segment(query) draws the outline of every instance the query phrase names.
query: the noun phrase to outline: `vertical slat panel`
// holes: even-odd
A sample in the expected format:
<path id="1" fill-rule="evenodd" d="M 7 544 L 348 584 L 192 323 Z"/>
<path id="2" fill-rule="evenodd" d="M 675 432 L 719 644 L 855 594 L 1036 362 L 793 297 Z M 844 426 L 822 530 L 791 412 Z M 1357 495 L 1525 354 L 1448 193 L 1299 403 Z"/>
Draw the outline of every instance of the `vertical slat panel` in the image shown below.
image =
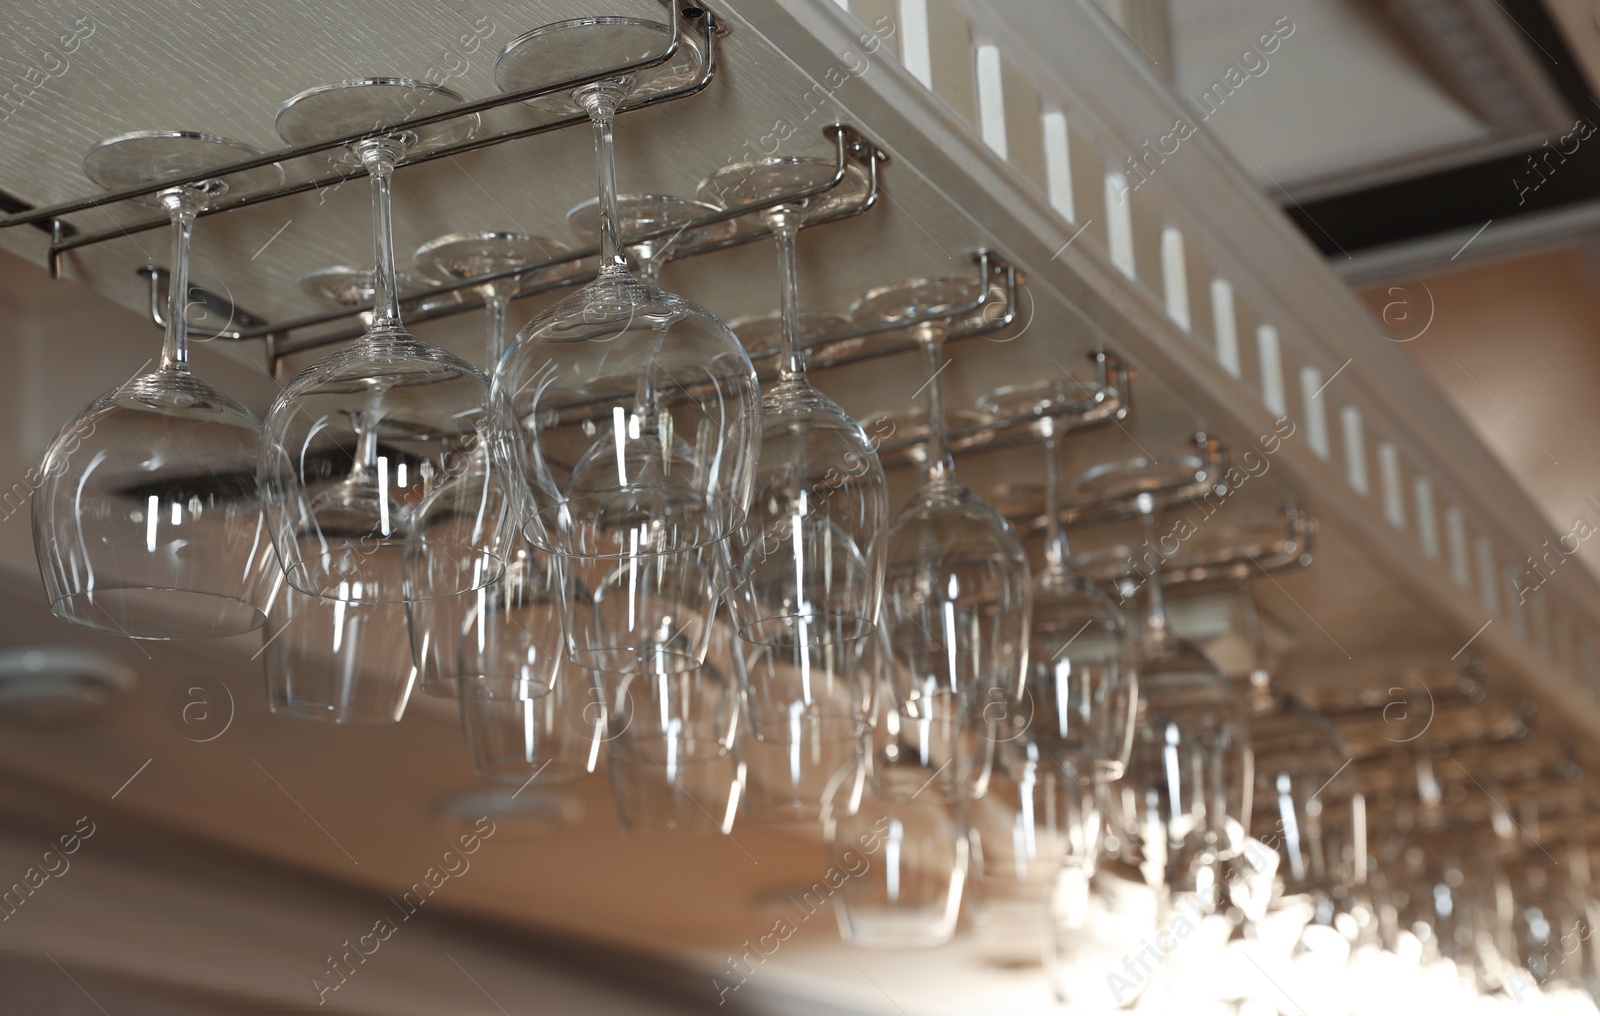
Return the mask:
<path id="1" fill-rule="evenodd" d="M 1416 514 L 1419 543 L 1425 556 L 1436 561 L 1440 559 L 1441 553 L 1437 516 L 1433 495 L 1431 480 L 1425 476 L 1416 476 L 1413 481 L 1413 491 Z"/>
<path id="2" fill-rule="evenodd" d="M 1211 294 L 1217 359 L 1224 370 L 1236 378 L 1241 375 L 1236 307 L 1233 286 L 1226 279 L 1216 278 L 1211 282 Z"/>
<path id="3" fill-rule="evenodd" d="M 954 0 L 923 0 L 926 6 L 926 17 L 931 65 L 930 70 L 933 90 L 976 130 L 981 129 L 977 105 L 977 92 L 974 74 L 973 43 L 970 24 Z"/>
<path id="4" fill-rule="evenodd" d="M 1324 460 L 1328 459 L 1331 453 L 1330 449 L 1326 407 L 1323 397 L 1324 381 L 1321 371 L 1314 366 L 1308 365 L 1301 368 L 1300 375 L 1302 410 L 1307 445 L 1314 453 Z"/>
<path id="5" fill-rule="evenodd" d="M 1500 573 L 1497 568 L 1492 544 L 1486 536 L 1479 536 L 1475 541 L 1475 548 L 1481 603 L 1485 611 L 1493 616 L 1499 614 L 1500 610 L 1498 587 Z"/>
<path id="6" fill-rule="evenodd" d="M 1048 179 L 1045 161 L 1042 120 L 1043 102 L 1039 92 L 1023 73 L 1002 56 L 1002 81 L 1005 108 L 1008 160 L 1041 190 L 1048 187 Z"/>
<path id="7" fill-rule="evenodd" d="M 1457 586 L 1468 587 L 1471 583 L 1471 572 L 1467 537 L 1463 510 L 1457 506 L 1452 505 L 1445 512 L 1446 533 L 1452 578 Z"/>
<path id="8" fill-rule="evenodd" d="M 1047 182 L 1047 195 L 1052 207 L 1076 226 L 1079 220 L 1074 198 L 1071 153 L 1071 138 L 1066 114 L 1059 109 L 1051 108 L 1042 113 L 1042 133 Z"/>
<path id="9" fill-rule="evenodd" d="M 1404 529 L 1406 525 L 1406 510 L 1400 458 L 1398 449 L 1391 441 L 1383 441 L 1378 446 L 1377 451 L 1385 517 L 1396 529 Z"/>
<path id="10" fill-rule="evenodd" d="M 1285 390 L 1279 333 L 1275 326 L 1264 324 L 1257 328 L 1256 335 L 1258 363 L 1261 383 L 1260 393 L 1263 404 L 1276 417 L 1286 416 L 1288 412 Z"/>
<path id="11" fill-rule="evenodd" d="M 1169 226 L 1163 229 L 1161 237 L 1161 262 L 1167 312 L 1172 321 L 1185 331 L 1190 330 L 1189 287 L 1185 249 L 1182 233 L 1174 227 Z"/>
<path id="12" fill-rule="evenodd" d="M 1346 405 L 1341 408 L 1341 427 L 1345 456 L 1347 482 L 1358 493 L 1365 495 L 1370 491 L 1368 478 L 1366 450 L 1361 411 L 1356 406 Z"/>
<path id="13" fill-rule="evenodd" d="M 1105 209 L 1106 197 L 1104 157 L 1089 137 L 1073 125 L 1073 120 L 1068 118 L 1069 154 L 1072 166 L 1071 175 L 1074 191 L 1074 207 L 1077 214 L 1076 228 L 1083 230 L 1078 243 L 1088 239 L 1103 251 L 1109 250 L 1108 219 Z"/>
<path id="14" fill-rule="evenodd" d="M 927 0 L 899 0 L 899 31 L 901 60 L 906 69 L 927 88 L 934 89 L 934 82 L 932 67 L 932 47 Z"/>
<path id="15" fill-rule="evenodd" d="M 979 44 L 975 50 L 975 75 L 980 133 L 986 145 L 1003 159 L 1009 158 L 1006 115 L 1006 104 L 1001 57 L 998 47 L 992 44 Z"/>
<path id="16" fill-rule="evenodd" d="M 1137 275 L 1134 247 L 1134 236 L 1131 198 L 1125 175 L 1113 171 L 1105 174 L 1104 197 L 1107 220 L 1108 253 L 1114 265 L 1129 279 L 1135 279 Z"/>

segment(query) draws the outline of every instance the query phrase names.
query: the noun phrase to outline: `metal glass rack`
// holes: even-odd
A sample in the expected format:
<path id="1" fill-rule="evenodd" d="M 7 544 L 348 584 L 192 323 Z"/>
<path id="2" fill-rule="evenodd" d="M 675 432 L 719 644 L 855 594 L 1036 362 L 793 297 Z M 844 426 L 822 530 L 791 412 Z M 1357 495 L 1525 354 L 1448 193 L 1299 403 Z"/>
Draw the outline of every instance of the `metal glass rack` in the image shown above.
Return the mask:
<path id="1" fill-rule="evenodd" d="M 672 5 L 674 31 L 668 45 L 658 54 L 562 82 L 472 101 L 438 113 L 419 116 L 359 133 L 281 149 L 209 169 L 50 206 L 31 209 L 0 218 L 0 229 L 47 222 L 53 235 L 48 259 L 51 278 L 59 278 L 61 255 L 68 251 L 168 225 L 165 218 L 124 225 L 93 233 L 81 234 L 62 217 L 79 212 L 153 194 L 174 187 L 343 148 L 367 138 L 413 129 L 519 103 L 543 96 L 566 92 L 586 84 L 634 73 L 665 63 L 675 55 L 684 32 L 695 29 L 705 40 L 705 63 L 699 78 L 683 87 L 622 104 L 618 112 L 631 112 L 704 91 L 714 78 L 717 65 L 717 39 L 728 30 L 706 7 L 688 2 Z M 527 127 L 518 128 L 440 148 L 401 162 L 397 169 L 589 122 L 586 114 L 574 114 Z M 200 210 L 199 216 L 214 215 L 367 176 L 367 169 L 356 165 Z"/>

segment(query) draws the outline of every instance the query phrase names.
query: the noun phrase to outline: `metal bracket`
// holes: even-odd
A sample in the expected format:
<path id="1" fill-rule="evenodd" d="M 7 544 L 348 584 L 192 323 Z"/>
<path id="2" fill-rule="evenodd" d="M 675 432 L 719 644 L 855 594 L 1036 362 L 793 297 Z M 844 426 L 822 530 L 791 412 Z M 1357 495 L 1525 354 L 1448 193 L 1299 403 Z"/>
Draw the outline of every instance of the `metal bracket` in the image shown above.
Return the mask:
<path id="1" fill-rule="evenodd" d="M 194 341 L 207 341 L 230 334 L 226 329 L 234 324 L 244 327 L 255 327 L 267 324 L 265 320 L 240 308 L 229 299 L 197 286 L 190 284 L 186 306 L 191 307 L 199 305 L 207 318 L 216 318 L 224 323 L 222 328 L 212 330 L 211 334 L 196 334 L 192 320 L 190 338 Z M 136 274 L 148 280 L 150 294 L 149 313 L 153 322 L 160 328 L 166 328 L 166 307 L 169 301 L 170 272 L 166 268 L 147 264 L 136 269 Z"/>
<path id="2" fill-rule="evenodd" d="M 623 246 L 692 231 L 731 220 L 747 219 L 766 209 L 827 193 L 844 182 L 850 162 L 859 163 L 868 176 L 868 194 L 857 204 L 803 224 L 807 229 L 862 215 L 876 205 L 880 190 L 878 167 L 889 159 L 879 146 L 849 124 L 833 124 L 823 130 L 834 143 L 836 166 L 833 176 L 822 183 L 775 196 L 763 202 L 709 214 L 680 226 L 671 225 L 622 237 Z M 422 322 L 482 308 L 482 300 L 471 294 L 486 283 L 540 272 L 552 267 L 581 261 L 598 255 L 599 247 L 591 245 L 536 264 L 519 266 L 421 290 L 407 296 L 408 301 L 423 302 L 438 296 L 461 293 L 463 300 L 428 311 L 407 315 L 407 321 Z M 263 337 L 270 332 L 283 337 L 297 330 L 358 317 L 363 308 L 328 311 L 282 322 L 242 329 L 222 337 L 239 341 Z M 764 240 L 772 235 L 765 226 L 751 226 L 728 238 L 668 252 L 669 262 Z M 346 329 L 293 342 L 280 342 L 276 356 L 282 357 L 358 337 L 364 329 Z M 512 299 L 517 300 L 551 291 L 585 284 L 595 277 L 592 271 L 523 288 Z"/>

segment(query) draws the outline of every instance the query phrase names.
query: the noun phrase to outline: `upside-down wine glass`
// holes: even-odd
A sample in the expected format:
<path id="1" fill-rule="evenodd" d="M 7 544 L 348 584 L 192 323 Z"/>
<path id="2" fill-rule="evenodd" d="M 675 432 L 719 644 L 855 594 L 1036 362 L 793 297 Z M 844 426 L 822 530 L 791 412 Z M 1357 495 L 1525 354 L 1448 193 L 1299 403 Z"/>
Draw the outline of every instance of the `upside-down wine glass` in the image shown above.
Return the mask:
<path id="1" fill-rule="evenodd" d="M 1230 940 L 1223 960 L 1238 971 L 1229 990 L 1246 991 L 1252 980 L 1292 982 L 1329 999 L 1349 975 L 1347 967 L 1356 938 L 1358 902 L 1350 894 L 1355 882 L 1364 807 L 1347 767 L 1352 753 L 1329 720 L 1276 687 L 1250 576 L 1262 553 L 1285 538 L 1279 527 L 1217 528 L 1189 542 L 1187 560 L 1233 559 L 1236 583 L 1237 632 L 1250 647 L 1250 667 L 1241 692 L 1247 704 L 1247 732 L 1253 760 L 1255 814 L 1239 855 L 1216 863 L 1223 905 L 1218 908 L 1229 924 Z"/>
<path id="2" fill-rule="evenodd" d="M 44 455 L 33 519 L 34 540 L 43 581 L 54 615 L 81 626 L 138 639 L 189 639 L 236 636 L 263 625 L 262 583 L 275 568 L 261 516 L 254 462 L 262 431 L 260 422 L 241 404 L 189 373 L 188 282 L 191 230 L 198 210 L 224 194 L 241 195 L 275 186 L 283 179 L 279 166 L 271 165 L 159 191 L 148 200 L 167 209 L 174 232 L 164 341 L 157 366 L 99 397 L 62 428 Z M 225 165 L 259 153 L 238 142 L 195 132 L 157 131 L 122 135 L 97 144 L 83 160 L 86 176 L 112 191 Z"/>
<path id="3" fill-rule="evenodd" d="M 1130 751 L 1136 687 L 1123 615 L 1091 580 L 1069 569 L 1067 541 L 1060 522 L 1058 438 L 1067 418 L 1092 410 L 1104 393 L 1069 377 L 1000 388 L 978 401 L 979 409 L 1001 419 L 1034 418 L 1044 449 L 1045 568 L 1035 576 L 1024 698 L 1016 719 L 998 731 L 995 763 L 986 796 L 969 804 L 972 880 L 969 884 L 974 924 L 990 948 L 1035 954 L 1048 924 L 1052 907 L 1080 912 L 1088 906 L 1088 889 L 1101 846 L 1101 819 L 1097 788 L 1102 781 L 1120 776 Z"/>
<path id="4" fill-rule="evenodd" d="M 726 326 L 706 309 L 634 277 L 619 243 L 612 120 L 623 99 L 657 93 L 694 81 L 704 53 L 689 35 L 682 35 L 671 62 L 530 101 L 548 110 L 588 112 L 595 130 L 599 184 L 601 262 L 597 280 L 543 312 L 524 328 L 494 374 L 495 409 L 504 416 L 511 469 L 527 503 L 525 531 L 532 544 L 557 554 L 586 599 L 572 604 L 566 627 L 569 657 L 581 666 L 602 671 L 693 670 L 704 661 L 717 604 L 722 543 L 744 521 L 759 448 L 759 387 L 748 355 Z M 545 26 L 510 41 L 496 62 L 496 80 L 507 92 L 557 84 L 662 53 L 674 38 L 668 25 L 628 18 L 585 18 Z"/>
<path id="5" fill-rule="evenodd" d="M 797 770 L 812 770 L 817 797 L 802 810 L 803 817 L 819 817 L 826 781 L 856 753 L 869 716 L 870 690 L 857 671 L 865 638 L 874 631 L 882 594 L 888 485 L 875 449 L 859 423 L 807 380 L 800 330 L 796 241 L 802 225 L 861 203 L 870 192 L 870 181 L 860 167 L 850 163 L 839 185 L 817 195 L 765 209 L 758 215 L 776 239 L 781 320 L 777 383 L 763 393 L 761 450 L 750 513 L 729 542 L 729 608 L 742 639 L 770 649 L 748 673 L 761 676 L 745 687 L 745 709 L 753 727 L 746 742 L 754 779 L 762 786 L 794 779 Z M 728 208 L 746 207 L 828 182 L 838 170 L 834 161 L 804 157 L 776 157 L 727 166 L 700 184 L 699 195 Z"/>
<path id="6" fill-rule="evenodd" d="M 1156 532 L 1156 490 L 1163 486 L 1164 462 L 1144 459 L 1092 468 L 1079 482 L 1079 491 L 1094 497 L 1127 497 L 1137 510 L 1144 528 L 1144 560 L 1134 565 L 1147 588 L 1147 620 L 1133 655 L 1138 684 L 1137 727 L 1120 797 L 1137 801 L 1138 815 L 1123 815 L 1123 825 L 1138 835 L 1141 868 L 1149 886 L 1163 891 L 1163 927 L 1177 898 L 1204 896 L 1200 881 L 1209 877 L 1216 861 L 1228 859 L 1242 848 L 1251 812 L 1252 764 L 1244 705 L 1221 671 L 1202 651 L 1173 632 L 1165 601 L 1161 571 L 1168 554 Z M 1186 461 L 1173 468 L 1180 472 L 1187 467 Z"/>
<path id="7" fill-rule="evenodd" d="M 887 535 L 884 618 L 893 652 L 891 686 L 903 715 L 902 734 L 920 740 L 919 752 L 944 754 L 954 765 L 939 767 L 941 793 L 981 795 L 994 742 L 986 727 L 991 704 L 1001 703 L 1003 715 L 1014 715 L 1027 665 L 1031 575 L 1021 543 L 1009 524 L 990 504 L 956 480 L 948 444 L 941 378 L 943 341 L 955 316 L 978 302 L 980 284 L 968 278 L 921 278 L 871 291 L 857 303 L 851 314 L 859 325 L 907 322 L 921 346 L 927 369 L 927 442 L 922 486 L 890 522 Z"/>
<path id="8" fill-rule="evenodd" d="M 507 570 L 502 579 L 512 587 L 491 595 L 489 586 L 456 595 L 406 601 L 408 628 L 422 692 L 451 698 L 459 694 L 461 640 L 474 640 L 492 656 L 510 650 L 506 640 L 515 638 L 515 627 L 496 623 L 497 612 L 532 597 L 559 597 L 559 583 L 550 572 L 550 561 L 513 533 L 506 533 L 501 547 Z M 455 473 L 437 485 L 415 511 L 412 528 L 416 539 L 406 557 L 406 570 L 424 574 L 412 584 L 425 582 L 432 546 L 484 546 L 495 538 L 488 528 L 513 515 L 503 484 L 493 470 L 489 445 L 481 442 Z M 569 253 L 570 247 L 551 239 L 510 230 L 447 234 L 423 245 L 414 254 L 415 265 L 425 274 L 456 282 L 520 267 L 531 267 Z M 475 288 L 485 307 L 485 361 L 491 371 L 504 354 L 509 303 L 521 288 L 576 275 L 581 265 L 569 261 L 485 282 Z M 538 669 L 541 650 L 559 650 L 559 640 L 543 647 L 532 633 L 525 648 L 531 665 Z M 501 646 L 491 650 L 482 644 L 492 636 Z M 560 633 L 560 629 L 541 625 L 540 634 Z M 549 687 L 549 683 L 534 681 L 532 687 Z"/>
<path id="9" fill-rule="evenodd" d="M 1125 769 L 1132 745 L 1137 688 L 1125 616 L 1093 580 L 1069 568 L 1069 544 L 1061 520 L 1058 438 L 1065 419 L 1093 408 L 1098 391 L 1069 377 L 1001 388 L 979 401 L 980 409 L 1002 418 L 1036 417 L 1044 452 L 1044 568 L 1034 577 L 1025 714 L 1042 749 L 1088 778 L 1118 779 Z"/>
<path id="10" fill-rule="evenodd" d="M 266 513 L 289 584 L 305 593 L 353 603 L 392 603 L 465 593 L 491 583 L 501 571 L 498 520 L 487 521 L 479 530 L 484 542 L 459 544 L 434 539 L 427 545 L 426 570 L 402 567 L 412 533 L 413 512 L 444 480 L 463 469 L 487 437 L 488 378 L 468 361 L 410 336 L 401 325 L 391 219 L 390 180 L 400 158 L 470 138 L 480 123 L 474 114 L 396 133 L 377 133 L 350 145 L 342 157 L 363 164 L 371 178 L 374 216 L 375 306 L 369 330 L 360 339 L 309 367 L 285 385 L 269 413 L 259 469 Z M 440 86 L 398 78 L 365 78 L 312 89 L 283 102 L 277 117 L 278 132 L 288 144 L 299 145 L 385 127 L 414 116 L 446 112 L 464 100 Z"/>

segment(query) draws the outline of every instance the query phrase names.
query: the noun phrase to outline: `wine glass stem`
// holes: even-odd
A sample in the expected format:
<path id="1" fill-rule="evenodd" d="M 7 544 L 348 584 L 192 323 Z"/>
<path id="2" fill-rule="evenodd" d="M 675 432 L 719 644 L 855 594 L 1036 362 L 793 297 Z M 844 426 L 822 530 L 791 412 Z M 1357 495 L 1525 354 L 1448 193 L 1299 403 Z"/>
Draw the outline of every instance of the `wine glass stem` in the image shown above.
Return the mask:
<path id="1" fill-rule="evenodd" d="M 1059 486 L 1060 481 L 1054 420 L 1046 422 L 1050 428 L 1046 433 L 1044 441 L 1045 459 L 1045 502 L 1046 522 L 1044 551 L 1048 573 L 1058 573 L 1064 570 L 1068 554 L 1068 543 L 1060 519 Z"/>
<path id="2" fill-rule="evenodd" d="M 1139 496 L 1139 504 L 1146 545 L 1154 551 L 1155 560 L 1149 581 L 1147 635 L 1158 638 L 1165 637 L 1169 632 L 1170 626 L 1165 603 L 1161 575 L 1164 555 L 1160 548 L 1155 525 L 1155 508 L 1148 494 Z"/>
<path id="3" fill-rule="evenodd" d="M 595 138 L 598 176 L 598 198 L 601 272 L 627 269 L 628 263 L 620 245 L 618 195 L 616 179 L 613 123 L 615 111 L 622 97 L 620 89 L 601 83 L 577 98 L 590 115 Z"/>
<path id="4" fill-rule="evenodd" d="M 503 293 L 496 287 L 491 287 L 483 294 L 486 323 L 486 347 L 487 369 L 492 373 L 504 353 L 507 317 L 510 298 L 509 294 Z"/>
<path id="5" fill-rule="evenodd" d="M 804 379 L 805 367 L 800 340 L 800 315 L 797 266 L 797 239 L 800 217 L 796 209 L 778 208 L 765 215 L 766 223 L 773 232 L 777 254 L 780 283 L 780 343 L 778 365 L 780 379 L 786 381 Z"/>
<path id="6" fill-rule="evenodd" d="M 399 327 L 400 315 L 396 278 L 396 261 L 393 239 L 391 181 L 393 169 L 401 150 L 395 142 L 382 138 L 362 143 L 359 152 L 372 181 L 374 232 L 374 299 L 373 330 L 387 330 Z"/>
<path id="7" fill-rule="evenodd" d="M 172 225 L 173 241 L 166 321 L 161 363 L 162 368 L 171 368 L 186 364 L 188 360 L 188 337 L 187 314 L 189 283 L 189 266 L 192 232 L 198 206 L 194 198 L 184 187 L 162 193 L 161 201 L 168 210 Z"/>
<path id="8" fill-rule="evenodd" d="M 939 374 L 942 369 L 942 349 L 945 336 L 943 328 L 934 322 L 920 326 L 918 338 L 923 348 L 928 373 L 927 392 L 927 445 L 926 478 L 929 483 L 945 480 L 953 473 L 953 460 L 949 451 L 943 395 Z"/>

